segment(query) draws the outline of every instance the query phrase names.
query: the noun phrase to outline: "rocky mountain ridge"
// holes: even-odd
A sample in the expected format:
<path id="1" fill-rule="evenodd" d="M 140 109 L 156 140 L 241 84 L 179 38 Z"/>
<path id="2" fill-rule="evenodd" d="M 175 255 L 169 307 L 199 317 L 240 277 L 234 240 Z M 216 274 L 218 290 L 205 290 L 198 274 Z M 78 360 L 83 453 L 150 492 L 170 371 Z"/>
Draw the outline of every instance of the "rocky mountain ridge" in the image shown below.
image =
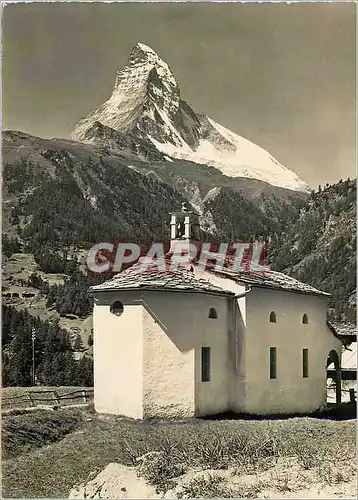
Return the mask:
<path id="1" fill-rule="evenodd" d="M 186 160 L 195 163 L 212 166 L 228 176 L 255 179 L 283 188 L 304 192 L 309 190 L 307 184 L 271 156 L 268 152 L 244 138 L 237 135 L 216 122 L 207 115 L 195 112 L 186 101 L 181 98 L 180 89 L 168 65 L 148 46 L 138 43 L 133 49 L 129 57 L 127 65 L 118 73 L 111 97 L 78 123 L 72 133 L 72 138 L 76 141 L 108 147 L 112 152 L 126 150 L 145 158 L 160 161 Z"/>

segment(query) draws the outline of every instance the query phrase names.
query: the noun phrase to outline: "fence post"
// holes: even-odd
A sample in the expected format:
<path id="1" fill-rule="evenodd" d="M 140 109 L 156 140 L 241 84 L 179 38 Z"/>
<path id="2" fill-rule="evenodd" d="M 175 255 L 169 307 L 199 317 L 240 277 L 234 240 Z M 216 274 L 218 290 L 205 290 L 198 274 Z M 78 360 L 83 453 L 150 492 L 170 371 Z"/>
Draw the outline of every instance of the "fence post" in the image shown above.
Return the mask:
<path id="1" fill-rule="evenodd" d="M 350 401 L 352 403 L 356 402 L 355 401 L 355 390 L 356 389 L 353 388 L 349 389 Z"/>
<path id="2" fill-rule="evenodd" d="M 56 392 L 58 391 L 53 391 L 54 398 L 56 399 L 58 404 L 60 405 L 61 403 L 60 395 Z"/>
<path id="3" fill-rule="evenodd" d="M 35 401 L 33 400 L 31 395 L 29 391 L 26 392 L 26 393 L 30 401 L 32 406 L 35 406 Z"/>

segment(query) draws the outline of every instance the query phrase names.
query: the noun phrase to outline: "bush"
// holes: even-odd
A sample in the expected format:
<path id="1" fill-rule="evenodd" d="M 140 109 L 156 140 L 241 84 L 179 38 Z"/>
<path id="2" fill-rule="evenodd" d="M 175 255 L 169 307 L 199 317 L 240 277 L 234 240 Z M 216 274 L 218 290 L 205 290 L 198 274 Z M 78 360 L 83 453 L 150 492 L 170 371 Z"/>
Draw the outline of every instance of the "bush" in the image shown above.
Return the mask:
<path id="1" fill-rule="evenodd" d="M 194 477 L 188 482 L 182 485 L 181 486 L 177 496 L 181 498 L 249 498 L 247 495 L 234 495 L 233 491 L 227 485 L 226 481 L 221 477 L 214 474 L 209 474 L 205 476 Z"/>
<path id="2" fill-rule="evenodd" d="M 138 474 L 143 477 L 152 485 L 156 486 L 157 492 L 166 491 L 173 485 L 172 480 L 185 472 L 184 466 L 176 461 L 173 455 L 165 451 L 152 451 L 154 452 L 149 452 L 142 456 L 137 458 L 137 466 Z"/>

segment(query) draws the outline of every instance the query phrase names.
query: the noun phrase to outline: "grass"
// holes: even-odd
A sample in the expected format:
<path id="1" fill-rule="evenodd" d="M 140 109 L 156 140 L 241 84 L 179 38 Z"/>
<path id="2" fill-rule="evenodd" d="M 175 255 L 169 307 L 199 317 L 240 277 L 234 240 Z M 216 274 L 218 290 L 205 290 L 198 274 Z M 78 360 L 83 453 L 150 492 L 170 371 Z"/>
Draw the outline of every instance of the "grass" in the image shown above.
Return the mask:
<path id="1" fill-rule="evenodd" d="M 13 414 L 3 417 L 2 430 L 3 443 L 2 444 L 3 459 L 8 459 L 62 439 L 66 435 L 81 427 L 83 420 L 83 412 L 71 410 L 72 411 L 64 410 L 60 412 L 53 412 L 50 416 L 48 411 L 39 410 L 30 413 L 20 414 Z"/>
<path id="2" fill-rule="evenodd" d="M 215 421 L 194 419 L 187 422 L 140 422 L 108 416 L 98 416 L 88 410 L 78 410 L 74 415 L 82 415 L 69 433 L 63 432 L 61 441 L 51 442 L 51 436 L 40 441 L 47 445 L 40 448 L 20 444 L 10 444 L 16 455 L 3 462 L 3 497 L 20 498 L 35 498 L 42 497 L 65 498 L 74 485 L 86 480 L 90 473 L 98 473 L 111 462 L 118 462 L 127 465 L 136 465 L 140 473 L 160 490 L 165 490 L 175 485 L 175 478 L 191 470 L 208 469 L 219 469 L 226 470 L 234 467 L 238 474 L 253 473 L 270 469 L 282 458 L 294 457 L 296 461 L 301 461 L 301 470 L 314 470 L 324 478 L 330 477 L 329 466 L 341 464 L 343 468 L 354 462 L 355 444 L 355 422 L 298 418 L 283 420 L 260 421 L 228 420 Z M 206 496 L 230 496 L 226 487 L 218 480 L 214 482 L 215 491 L 208 486 L 211 482 L 204 479 L 196 479 L 188 489 L 194 493 L 201 489 Z M 57 418 L 65 424 L 68 420 L 71 412 L 60 410 L 41 414 L 41 420 L 43 424 Z M 36 417 L 26 416 L 29 422 Z M 5 455 L 8 446 L 5 439 Z M 281 479 L 281 488 L 286 487 Z M 203 489 L 203 482 L 208 485 Z M 27 452 L 18 454 L 22 450 Z"/>

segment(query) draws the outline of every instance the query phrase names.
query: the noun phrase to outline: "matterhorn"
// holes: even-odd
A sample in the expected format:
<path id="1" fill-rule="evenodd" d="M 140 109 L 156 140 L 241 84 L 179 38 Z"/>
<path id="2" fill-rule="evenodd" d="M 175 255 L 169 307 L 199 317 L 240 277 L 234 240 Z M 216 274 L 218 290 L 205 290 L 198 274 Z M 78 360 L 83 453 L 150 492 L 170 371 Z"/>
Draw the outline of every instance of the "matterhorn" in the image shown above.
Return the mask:
<path id="1" fill-rule="evenodd" d="M 168 65 L 149 47 L 141 43 L 137 43 L 131 53 L 125 67 L 117 74 L 112 94 L 110 98 L 78 123 L 72 133 L 72 138 L 77 141 L 102 146 L 114 151 L 128 151 L 152 162 L 183 160 L 216 168 L 226 176 L 248 178 L 266 182 L 274 186 L 297 191 L 307 191 L 308 187 L 297 175 L 278 162 L 265 150 L 222 126 L 205 114 L 196 112 L 181 97 L 179 86 Z"/>

